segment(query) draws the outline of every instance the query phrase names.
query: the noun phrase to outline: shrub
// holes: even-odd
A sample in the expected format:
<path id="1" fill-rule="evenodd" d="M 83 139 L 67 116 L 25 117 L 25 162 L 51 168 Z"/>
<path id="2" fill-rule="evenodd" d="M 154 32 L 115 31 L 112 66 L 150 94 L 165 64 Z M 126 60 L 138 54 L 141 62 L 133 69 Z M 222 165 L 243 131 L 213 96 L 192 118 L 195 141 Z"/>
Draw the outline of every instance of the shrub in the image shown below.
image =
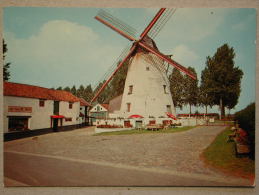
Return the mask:
<path id="1" fill-rule="evenodd" d="M 255 103 L 251 103 L 251 104 L 247 106 L 247 107 L 240 111 L 235 113 L 235 117 L 234 118 L 236 122 L 238 122 L 240 128 L 244 129 L 247 132 L 249 141 L 250 142 L 251 154 L 250 156 L 253 160 L 255 156 Z"/>

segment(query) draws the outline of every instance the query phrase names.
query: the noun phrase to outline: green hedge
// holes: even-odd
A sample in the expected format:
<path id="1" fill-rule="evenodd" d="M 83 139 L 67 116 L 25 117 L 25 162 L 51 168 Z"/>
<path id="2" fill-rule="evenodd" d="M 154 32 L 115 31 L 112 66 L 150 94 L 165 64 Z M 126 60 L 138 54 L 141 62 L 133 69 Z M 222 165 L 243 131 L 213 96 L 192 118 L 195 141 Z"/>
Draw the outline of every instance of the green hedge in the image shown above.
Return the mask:
<path id="1" fill-rule="evenodd" d="M 248 134 L 249 139 L 250 143 L 251 151 L 251 158 L 254 159 L 255 139 L 255 103 L 251 103 L 251 104 L 247 106 L 247 107 L 240 111 L 235 113 L 235 121 L 237 121 L 239 125 L 239 127 L 245 130 Z"/>

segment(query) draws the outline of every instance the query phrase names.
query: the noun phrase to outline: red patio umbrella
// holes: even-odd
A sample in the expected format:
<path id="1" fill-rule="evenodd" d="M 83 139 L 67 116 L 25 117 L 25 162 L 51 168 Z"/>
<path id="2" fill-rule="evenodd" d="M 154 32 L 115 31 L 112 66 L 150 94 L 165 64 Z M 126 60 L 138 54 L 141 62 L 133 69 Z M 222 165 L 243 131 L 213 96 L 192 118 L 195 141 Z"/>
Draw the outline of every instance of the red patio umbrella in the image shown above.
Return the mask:
<path id="1" fill-rule="evenodd" d="M 51 118 L 64 118 L 64 116 L 62 115 L 52 115 Z"/>
<path id="2" fill-rule="evenodd" d="M 166 112 L 166 115 L 171 118 L 175 120 L 177 120 L 177 119 L 172 113 Z"/>
<path id="3" fill-rule="evenodd" d="M 139 115 L 133 115 L 129 116 L 129 118 L 145 118 L 143 116 Z"/>

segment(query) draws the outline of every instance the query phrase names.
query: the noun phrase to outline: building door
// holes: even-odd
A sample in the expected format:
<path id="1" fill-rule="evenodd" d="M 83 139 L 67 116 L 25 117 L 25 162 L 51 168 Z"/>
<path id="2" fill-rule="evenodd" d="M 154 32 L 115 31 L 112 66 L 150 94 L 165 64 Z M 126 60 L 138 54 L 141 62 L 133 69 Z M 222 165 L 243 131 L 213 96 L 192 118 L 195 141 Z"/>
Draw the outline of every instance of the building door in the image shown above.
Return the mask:
<path id="1" fill-rule="evenodd" d="M 142 128 L 142 121 L 136 121 L 135 124 L 135 128 L 139 128 L 137 129 Z"/>
<path id="2" fill-rule="evenodd" d="M 53 131 L 58 131 L 58 118 L 54 118 L 53 121 Z"/>
<path id="3" fill-rule="evenodd" d="M 54 101 L 54 105 L 53 114 L 55 115 L 59 115 L 59 101 Z"/>

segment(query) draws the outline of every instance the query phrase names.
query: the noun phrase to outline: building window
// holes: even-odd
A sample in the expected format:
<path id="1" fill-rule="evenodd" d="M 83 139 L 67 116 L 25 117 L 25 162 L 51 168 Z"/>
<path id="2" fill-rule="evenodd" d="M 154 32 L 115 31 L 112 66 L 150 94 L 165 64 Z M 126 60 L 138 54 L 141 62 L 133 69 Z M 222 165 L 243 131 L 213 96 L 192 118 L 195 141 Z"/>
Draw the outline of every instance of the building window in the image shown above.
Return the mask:
<path id="1" fill-rule="evenodd" d="M 45 100 L 40 99 L 39 101 L 39 105 L 40 107 L 44 107 L 45 103 Z"/>
<path id="2" fill-rule="evenodd" d="M 149 123 L 149 125 L 155 125 L 156 124 L 156 120 L 150 120 Z"/>
<path id="3" fill-rule="evenodd" d="M 59 115 L 59 101 L 54 101 L 54 105 L 53 114 L 55 115 Z"/>
<path id="4" fill-rule="evenodd" d="M 166 106 L 167 112 L 172 113 L 171 106 L 172 105 L 168 105 Z"/>
<path id="5" fill-rule="evenodd" d="M 97 110 L 99 113 L 100 110 L 100 106 L 97 106 Z"/>
<path id="6" fill-rule="evenodd" d="M 72 121 L 72 117 L 67 117 L 66 116 L 65 121 Z"/>
<path id="7" fill-rule="evenodd" d="M 73 107 L 73 103 L 71 102 L 69 102 L 69 109 L 72 109 Z"/>
<path id="8" fill-rule="evenodd" d="M 124 121 L 124 127 L 128 128 L 133 126 L 131 124 L 130 121 Z"/>
<path id="9" fill-rule="evenodd" d="M 21 131 L 28 130 L 28 123 L 29 117 L 17 116 L 11 116 L 9 117 L 8 128 L 10 132 L 15 131 Z"/>
<path id="10" fill-rule="evenodd" d="M 167 94 L 166 87 L 166 85 L 163 85 L 164 93 Z"/>
<path id="11" fill-rule="evenodd" d="M 131 103 L 127 103 L 127 112 L 130 112 Z"/>
<path id="12" fill-rule="evenodd" d="M 149 67 L 146 67 L 146 71 L 149 71 Z"/>
<path id="13" fill-rule="evenodd" d="M 132 94 L 133 90 L 133 85 L 131 85 L 129 86 L 129 90 L 128 94 Z"/>

